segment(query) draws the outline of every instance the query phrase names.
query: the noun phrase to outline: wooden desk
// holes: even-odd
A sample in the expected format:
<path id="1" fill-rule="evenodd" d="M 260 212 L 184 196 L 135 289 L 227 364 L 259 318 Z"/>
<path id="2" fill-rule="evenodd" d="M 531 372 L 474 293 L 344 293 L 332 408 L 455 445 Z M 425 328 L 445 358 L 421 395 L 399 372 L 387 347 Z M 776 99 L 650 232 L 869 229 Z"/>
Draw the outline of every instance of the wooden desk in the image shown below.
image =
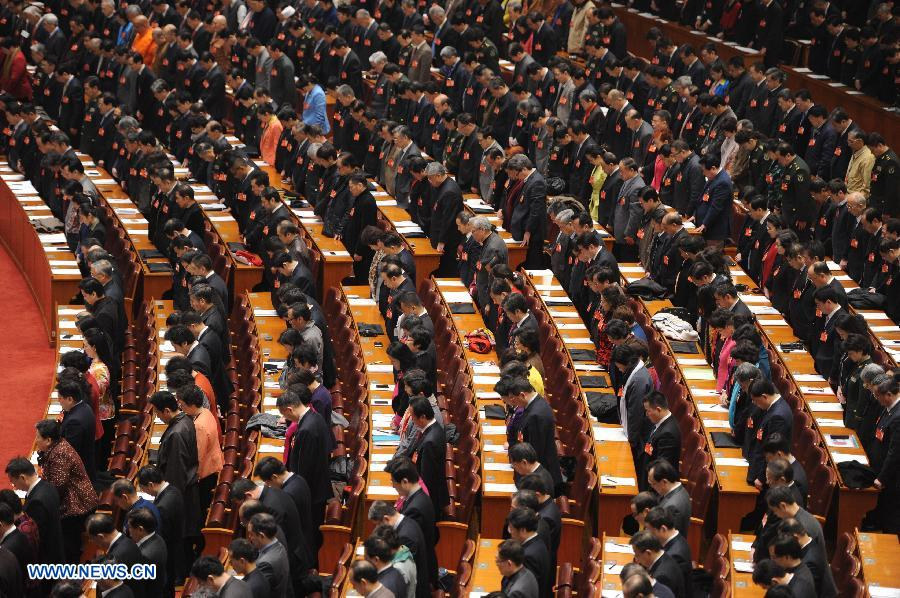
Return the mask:
<path id="1" fill-rule="evenodd" d="M 73 253 L 69 249 L 64 234 L 38 234 L 30 219 L 52 216 L 51 211 L 39 196 L 36 189 L 22 175 L 14 174 L 5 161 L 0 163 L 0 237 L 27 282 L 40 311 L 49 342 L 52 346 L 57 341 L 57 305 L 66 305 L 78 291 L 78 285 L 82 277 Z"/>
<path id="2" fill-rule="evenodd" d="M 592 437 L 596 471 L 598 477 L 597 494 L 598 500 L 594 534 L 615 534 L 620 532 L 623 518 L 631 513 L 630 501 L 638 492 L 636 475 L 630 446 L 621 425 L 600 424 L 590 413 L 585 393 L 591 391 L 608 392 L 609 379 L 593 359 L 585 361 L 573 358 L 571 352 L 576 349 L 593 351 L 595 347 L 588 331 L 561 285 L 549 270 L 526 270 L 527 279 L 539 300 L 540 307 L 553 327 L 556 335 L 565 348 L 569 368 L 576 374 L 575 381 L 580 400 L 585 403 L 585 411 Z M 601 376 L 608 387 L 588 387 L 582 384 L 581 376 Z"/>
<path id="3" fill-rule="evenodd" d="M 158 362 L 158 379 L 160 386 L 167 385 L 167 379 L 165 371 L 165 366 L 172 357 L 181 356 L 168 341 L 164 339 L 166 329 L 166 318 L 175 310 L 172 301 L 155 301 L 156 329 L 159 335 L 158 350 L 159 357 Z M 149 463 L 149 450 L 158 450 L 162 435 L 168 427 L 162 420 L 154 416 L 149 435 L 147 449 L 144 453 L 143 464 Z M 152 407 L 148 405 L 148 412 L 153 413 Z M 175 391 L 165 386 L 171 391 Z"/>
<path id="4" fill-rule="evenodd" d="M 604 596 L 611 595 L 620 595 L 622 587 L 620 573 L 624 565 L 634 562 L 634 553 L 630 543 L 630 538 L 625 536 L 602 535 L 603 547 L 600 560 L 602 565 L 600 578 L 595 586 Z"/>
<path id="5" fill-rule="evenodd" d="M 750 546 L 754 540 L 754 536 L 732 534 L 728 533 L 728 559 L 730 566 L 729 576 L 731 583 L 732 595 L 744 598 L 761 598 L 766 591 L 752 582 L 752 557 Z M 746 571 L 749 562 L 750 572 Z M 738 572 L 738 568 L 744 569 Z"/>
<path id="6" fill-rule="evenodd" d="M 783 65 L 782 69 L 787 73 L 786 87 L 793 89 L 809 89 L 818 104 L 822 104 L 831 109 L 841 106 L 846 108 L 852 119 L 867 131 L 882 131 L 888 145 L 896 148 L 900 143 L 900 115 L 885 110 L 885 104 L 864 94 L 857 92 L 827 78 L 822 79 L 814 77 L 811 73 L 801 72 L 797 68 Z M 628 51 L 648 59 L 654 54 L 644 34 L 650 27 L 657 27 L 678 46 L 690 43 L 696 50 L 710 42 L 714 43 L 723 63 L 734 56 L 743 57 L 747 66 L 763 58 L 758 52 L 687 28 L 679 24 L 663 20 L 649 14 L 641 14 L 637 10 L 614 4 L 613 9 L 628 30 Z"/>
<path id="7" fill-rule="evenodd" d="M 860 561 L 862 566 L 861 575 L 862 580 L 868 587 L 869 595 L 875 598 L 877 591 L 879 596 L 900 596 L 900 544 L 896 535 L 887 534 L 862 533 L 855 529 L 854 534 L 857 540 Z M 874 590 L 875 586 L 882 589 Z"/>
<path id="8" fill-rule="evenodd" d="M 850 488 L 844 483 L 836 463 L 847 460 L 857 460 L 869 464 L 862 443 L 854 431 L 844 426 L 842 419 L 843 409 L 830 387 L 826 379 L 816 373 L 813 359 L 807 351 L 785 351 L 781 344 L 799 342 L 783 318 L 771 305 L 764 295 L 750 292 L 739 295 L 757 317 L 756 324 L 766 344 L 775 354 L 793 386 L 803 398 L 805 412 L 812 416 L 812 425 L 829 457 L 828 467 L 834 470 L 838 481 L 836 533 L 852 532 L 866 512 L 874 508 L 878 492 L 873 488 L 864 489 Z M 732 266 L 730 270 L 735 283 L 746 284 L 751 292 L 758 288 L 739 266 Z M 833 439 L 835 435 L 849 437 L 852 446 L 837 446 L 841 442 Z"/>
<path id="9" fill-rule="evenodd" d="M 489 539 L 483 536 L 477 540 L 471 581 L 469 587 L 468 595 L 473 598 L 494 591 L 501 591 L 502 577 L 496 565 L 496 559 L 498 555 L 499 546 L 502 540 L 498 539 Z"/>

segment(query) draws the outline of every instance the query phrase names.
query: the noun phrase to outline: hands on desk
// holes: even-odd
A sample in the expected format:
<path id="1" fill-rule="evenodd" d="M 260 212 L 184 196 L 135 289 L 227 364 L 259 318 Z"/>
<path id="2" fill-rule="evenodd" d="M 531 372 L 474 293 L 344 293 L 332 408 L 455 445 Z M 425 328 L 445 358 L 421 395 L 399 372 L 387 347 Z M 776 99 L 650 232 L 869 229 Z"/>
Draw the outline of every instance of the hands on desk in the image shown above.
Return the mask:
<path id="1" fill-rule="evenodd" d="M 699 226 L 695 229 L 698 234 L 702 234 L 705 230 L 705 224 Z"/>
<path id="2" fill-rule="evenodd" d="M 525 232 L 523 238 L 522 245 L 526 247 L 530 246 L 529 245 L 531 234 L 530 232 Z"/>
<path id="3" fill-rule="evenodd" d="M 439 242 L 436 248 L 436 249 L 439 254 L 443 254 L 444 252 L 444 248 L 445 244 L 443 242 Z"/>

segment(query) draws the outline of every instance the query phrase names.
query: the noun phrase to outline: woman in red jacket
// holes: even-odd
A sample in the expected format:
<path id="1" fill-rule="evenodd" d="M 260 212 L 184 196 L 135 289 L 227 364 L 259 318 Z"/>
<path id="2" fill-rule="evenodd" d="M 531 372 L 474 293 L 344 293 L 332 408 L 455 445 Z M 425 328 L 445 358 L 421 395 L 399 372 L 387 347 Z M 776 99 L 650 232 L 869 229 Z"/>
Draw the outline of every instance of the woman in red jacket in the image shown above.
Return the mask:
<path id="1" fill-rule="evenodd" d="M 32 101 L 32 91 L 30 78 L 26 70 L 26 58 L 13 39 L 7 39 L 2 43 L 3 61 L 0 73 L 0 89 L 11 94 L 17 99 L 23 101 Z"/>

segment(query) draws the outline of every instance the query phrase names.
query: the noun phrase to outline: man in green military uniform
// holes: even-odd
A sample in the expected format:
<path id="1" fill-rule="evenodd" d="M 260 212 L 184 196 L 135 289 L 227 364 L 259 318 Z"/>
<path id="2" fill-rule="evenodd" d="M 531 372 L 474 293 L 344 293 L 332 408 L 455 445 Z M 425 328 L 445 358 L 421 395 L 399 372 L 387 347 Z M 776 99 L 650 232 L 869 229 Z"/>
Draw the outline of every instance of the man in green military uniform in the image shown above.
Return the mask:
<path id="1" fill-rule="evenodd" d="M 815 204 L 810 192 L 810 171 L 808 165 L 795 152 L 790 143 L 780 142 L 775 149 L 776 161 L 785 169 L 778 190 L 778 196 L 781 202 L 783 216 L 787 224 L 793 228 L 800 238 L 804 240 L 808 237 L 811 224 L 815 215 Z"/>
<path id="2" fill-rule="evenodd" d="M 486 38 L 483 30 L 479 27 L 470 27 L 465 34 L 465 39 L 474 52 L 480 63 L 488 67 L 496 74 L 500 74 L 499 57 L 499 53 L 498 49 L 494 43 Z"/>
<path id="3" fill-rule="evenodd" d="M 895 151 L 887 145 L 882 135 L 878 133 L 871 133 L 868 140 L 868 144 L 876 159 L 872 170 L 869 203 L 870 207 L 880 209 L 887 215 L 895 217 L 900 216 L 900 175 L 900 161 Z"/>

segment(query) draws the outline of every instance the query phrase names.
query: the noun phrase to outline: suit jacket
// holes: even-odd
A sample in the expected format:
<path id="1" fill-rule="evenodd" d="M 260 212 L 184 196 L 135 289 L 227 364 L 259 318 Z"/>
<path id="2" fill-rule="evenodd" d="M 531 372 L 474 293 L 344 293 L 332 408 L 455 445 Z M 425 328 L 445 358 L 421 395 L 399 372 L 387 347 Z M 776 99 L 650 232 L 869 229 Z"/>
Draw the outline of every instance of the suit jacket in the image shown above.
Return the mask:
<path id="1" fill-rule="evenodd" d="M 3 547 L 0 547 L 0 593 L 5 596 L 15 597 L 23 595 L 23 580 L 28 579 L 22 576 L 19 564 L 12 552 Z"/>
<path id="2" fill-rule="evenodd" d="M 644 490 L 648 489 L 647 474 L 650 463 L 658 459 L 667 459 L 677 470 L 681 455 L 681 433 L 677 421 L 674 416 L 669 416 L 657 426 L 648 430 L 643 440 L 643 445 L 636 458 L 636 473 L 638 477 L 638 485 Z"/>
<path id="3" fill-rule="evenodd" d="M 137 564 L 146 562 L 143 555 L 135 542 L 128 537 L 122 534 L 108 547 L 106 554 L 114 558 L 118 564 L 124 564 L 130 567 Z M 140 598 L 144 596 L 149 596 L 148 591 L 148 583 L 143 580 L 126 580 L 125 583 L 132 591 L 136 598 Z"/>
<path id="4" fill-rule="evenodd" d="M 272 511 L 277 522 L 284 532 L 289 559 L 295 572 L 302 572 L 307 570 L 313 565 L 314 551 L 310 543 L 311 537 L 304 537 L 301 522 L 301 518 L 293 499 L 282 489 L 267 486 L 262 489 L 259 500 Z"/>
<path id="5" fill-rule="evenodd" d="M 879 473 L 877 477 L 885 489 L 896 492 L 900 485 L 900 477 L 897 470 L 900 459 L 900 408 L 896 405 L 881 415 L 877 422 L 874 439 L 871 443 L 869 452 L 872 462 L 872 469 Z"/>
<path id="6" fill-rule="evenodd" d="M 449 493 L 447 487 L 444 463 L 446 459 L 446 438 L 443 428 L 435 422 L 426 429 L 418 443 L 414 448 L 412 459 L 416 464 L 420 476 L 429 490 L 430 495 L 436 516 L 440 515 L 450 502 Z"/>
<path id="7" fill-rule="evenodd" d="M 395 596 L 405 597 L 407 593 L 407 585 L 402 574 L 397 569 L 389 564 L 386 568 L 378 572 L 378 582 Z"/>
<path id="8" fill-rule="evenodd" d="M 191 363 L 194 370 L 199 372 L 208 378 L 212 379 L 212 368 L 210 356 L 203 344 L 197 342 L 197 344 L 190 350 L 186 356 Z"/>
<path id="9" fill-rule="evenodd" d="M 338 78 L 339 84 L 347 84 L 353 89 L 357 97 L 362 97 L 362 84 L 361 63 L 359 57 L 351 49 L 339 64 Z"/>
<path id="10" fill-rule="evenodd" d="M 438 572 L 438 563 L 435 549 L 439 535 L 436 525 L 436 514 L 431 498 L 422 490 L 418 490 L 404 500 L 400 511 L 404 516 L 412 519 L 418 523 L 424 538 L 430 574 L 434 577 Z"/>
<path id="11" fill-rule="evenodd" d="M 532 571 L 528 568 L 524 566 L 511 576 L 502 578 L 501 586 L 503 593 L 509 598 L 537 598 L 540 594 L 540 588 L 537 579 Z"/>
<path id="12" fill-rule="evenodd" d="M 263 572 L 258 569 L 254 569 L 241 580 L 249 589 L 250 593 L 248 595 L 241 586 L 240 593 L 234 595 L 234 598 L 270 598 L 272 594 L 268 580 Z M 231 596 L 231 594 L 226 594 L 224 586 L 222 591 L 220 591 L 220 596 Z M 239 581 L 234 578 L 233 581 Z M 229 587 L 227 583 L 225 587 Z"/>
<path id="13" fill-rule="evenodd" d="M 538 583 L 540 598 L 549 598 L 553 595 L 552 591 L 552 587 L 555 580 L 555 574 L 551 570 L 551 558 L 547 546 L 537 534 L 523 544 L 524 553 L 525 553 L 524 565 L 533 572 Z"/>
<path id="14" fill-rule="evenodd" d="M 183 492 L 190 485 L 196 484 L 198 460 L 196 436 L 193 420 L 181 411 L 170 423 L 161 437 L 157 458 L 157 462 L 165 480 Z"/>
<path id="15" fill-rule="evenodd" d="M 596 218 L 597 222 L 604 227 L 608 226 L 612 219 L 619 193 L 623 183 L 619 169 L 617 167 L 612 173 L 608 175 L 604 181 L 599 194 L 599 203 Z"/>
<path id="16" fill-rule="evenodd" d="M 684 584 L 682 571 L 675 559 L 664 551 L 661 556 L 653 563 L 649 570 L 650 575 L 661 583 L 669 587 L 676 596 L 687 596 Z"/>
<path id="17" fill-rule="evenodd" d="M 476 282 L 478 305 L 483 307 L 490 304 L 490 286 L 492 278 L 487 269 L 487 265 L 508 264 L 508 250 L 506 244 L 500 236 L 496 233 L 491 233 L 485 240 L 482 245 L 479 259 L 476 265 Z"/>
<path id="18" fill-rule="evenodd" d="M 288 470 L 300 475 L 304 478 L 309 486 L 313 505 L 323 506 L 326 501 L 333 496 L 329 470 L 330 456 L 328 450 L 330 443 L 330 429 L 322 417 L 310 410 L 300 421 L 297 431 L 292 438 L 287 466 Z"/>
<path id="19" fill-rule="evenodd" d="M 294 78 L 294 65 L 286 54 L 273 61 L 272 67 L 270 73 L 270 90 L 272 95 L 272 99 L 276 102 L 278 106 L 287 106 L 292 108 L 296 108 L 298 99 L 297 90 Z"/>
<path id="20" fill-rule="evenodd" d="M 721 171 L 712 179 L 707 182 L 696 208 L 695 213 L 697 224 L 706 226 L 703 235 L 708 240 L 724 240 L 728 236 L 730 229 L 730 207 L 733 197 L 733 186 L 730 177 L 726 171 Z"/>
<path id="21" fill-rule="evenodd" d="M 784 438 L 792 438 L 792 432 L 793 414 L 789 405 L 785 399 L 779 398 L 764 412 L 758 421 L 748 420 L 748 429 L 753 424 L 753 431 L 754 437 L 751 443 L 750 454 L 748 458 L 749 466 L 747 480 L 751 484 L 756 480 L 764 481 L 766 464 L 762 448 L 764 440 L 774 433 L 779 432 Z"/>
<path id="22" fill-rule="evenodd" d="M 643 212 L 638 197 L 640 192 L 646 185 L 640 175 L 636 176 L 623 183 L 619 191 L 614 210 L 613 219 L 613 232 L 617 243 L 624 243 L 626 237 L 630 237 L 637 242 L 636 236 Z"/>
<path id="23" fill-rule="evenodd" d="M 425 83 L 431 80 L 431 68 L 433 57 L 432 50 L 426 41 L 419 47 L 413 48 L 410 60 L 410 64 L 407 76 L 411 82 L 416 82 Z"/>
<path id="24" fill-rule="evenodd" d="M 647 421 L 643 405 L 643 398 L 653 390 L 653 383 L 647 368 L 639 362 L 633 369 L 623 373 L 622 379 L 626 382 L 622 391 L 619 407 L 621 421 L 634 455 L 640 448 L 640 444 L 644 427 Z"/>
<path id="25" fill-rule="evenodd" d="M 80 401 L 69 411 L 64 414 L 61 427 L 62 437 L 69 442 L 81 458 L 88 476 L 93 480 L 96 475 L 96 470 L 94 456 L 96 448 L 94 443 L 96 430 L 96 419 L 91 407 L 84 401 Z"/>
<path id="26" fill-rule="evenodd" d="M 836 355 L 840 355 L 840 340 L 835 327 L 835 319 L 833 315 L 829 320 L 824 315 L 814 321 L 812 333 L 810 337 L 810 352 L 814 359 L 816 371 L 821 375 L 827 378 L 831 378 Z"/>
<path id="27" fill-rule="evenodd" d="M 167 584 L 166 573 L 166 569 L 168 561 L 168 549 L 165 541 L 159 533 L 156 533 L 138 546 L 145 562 L 156 565 L 157 574 L 156 579 L 147 581 L 148 596 L 163 596 Z"/>
<path id="28" fill-rule="evenodd" d="M 673 205 L 679 212 L 689 217 L 694 215 L 703 192 L 706 181 L 699 163 L 699 158 L 698 154 L 693 154 L 681 163 L 675 178 Z"/>
<path id="29" fill-rule="evenodd" d="M 16 529 L 0 541 L 0 546 L 8 550 L 15 556 L 21 570 L 22 580 L 27 579 L 27 565 L 35 562 L 36 558 L 32 547 L 24 533 Z"/>
<path id="30" fill-rule="evenodd" d="M 826 556 L 824 548 L 813 539 L 805 546 L 801 547 L 801 558 L 803 563 L 809 570 L 812 576 L 818 595 L 824 598 L 833 598 L 837 596 L 837 590 L 831 569 Z"/>
<path id="31" fill-rule="evenodd" d="M 39 545 L 38 562 L 43 563 L 55 563 L 64 562 L 62 529 L 61 528 L 61 515 L 59 495 L 55 487 L 42 478 L 31 490 L 27 495 L 24 504 L 24 510 L 34 521 L 38 528 L 40 541 Z"/>
<path id="32" fill-rule="evenodd" d="M 802 563 L 791 570 L 793 577 L 787 585 L 792 591 L 792 595 L 796 598 L 813 598 L 821 595 L 816 590 L 814 579 L 810 570 Z"/>
<path id="33" fill-rule="evenodd" d="M 455 217 L 463 208 L 462 193 L 459 185 L 453 179 L 448 177 L 439 187 L 434 188 L 432 193 L 433 203 L 433 212 L 432 223 L 429 233 L 433 248 L 439 243 L 444 243 L 445 250 L 452 251 L 459 243 L 462 236 L 455 224 Z"/>
<path id="34" fill-rule="evenodd" d="M 692 596 L 692 570 L 693 570 L 691 549 L 685 536 L 679 533 L 669 540 L 663 547 L 666 554 L 672 557 L 681 570 L 686 596 Z"/>
<path id="35" fill-rule="evenodd" d="M 691 498 L 686 488 L 682 484 L 668 494 L 660 498 L 658 507 L 671 508 L 676 515 L 675 526 L 678 530 L 680 534 L 686 537 L 689 529 L 692 510 Z"/>
<path id="36" fill-rule="evenodd" d="M 421 529 L 418 524 L 411 518 L 404 516 L 395 528 L 400 540 L 413 554 L 416 568 L 416 598 L 428 598 L 431 594 L 431 585 L 433 581 L 431 577 L 424 537 Z"/>
<path id="37" fill-rule="evenodd" d="M 301 476 L 295 474 L 290 476 L 281 488 L 293 501 L 297 509 L 300 521 L 300 528 L 307 543 L 314 542 L 316 532 L 311 515 L 312 511 L 312 502 L 310 489 L 305 479 Z M 314 551 L 311 556 L 315 555 Z"/>
<path id="38" fill-rule="evenodd" d="M 293 589 L 290 563 L 287 548 L 275 539 L 271 544 L 261 549 L 256 566 L 269 581 L 272 590 L 271 594 L 273 598 L 289 598 L 293 596 Z"/>
<path id="39" fill-rule="evenodd" d="M 536 395 L 532 401 L 525 407 L 519 423 L 519 442 L 527 442 L 535 448 L 539 463 L 546 467 L 557 486 L 562 482 L 561 472 L 559 462 L 555 439 L 555 421 L 552 409 L 542 396 Z M 533 315 L 529 319 L 533 319 Z"/>
<path id="40" fill-rule="evenodd" d="M 510 222 L 510 233 L 515 240 L 521 240 L 526 232 L 531 233 L 531 243 L 538 243 L 542 245 L 546 223 L 546 198 L 547 194 L 545 178 L 536 171 L 526 179 L 519 201 L 514 204 Z"/>

